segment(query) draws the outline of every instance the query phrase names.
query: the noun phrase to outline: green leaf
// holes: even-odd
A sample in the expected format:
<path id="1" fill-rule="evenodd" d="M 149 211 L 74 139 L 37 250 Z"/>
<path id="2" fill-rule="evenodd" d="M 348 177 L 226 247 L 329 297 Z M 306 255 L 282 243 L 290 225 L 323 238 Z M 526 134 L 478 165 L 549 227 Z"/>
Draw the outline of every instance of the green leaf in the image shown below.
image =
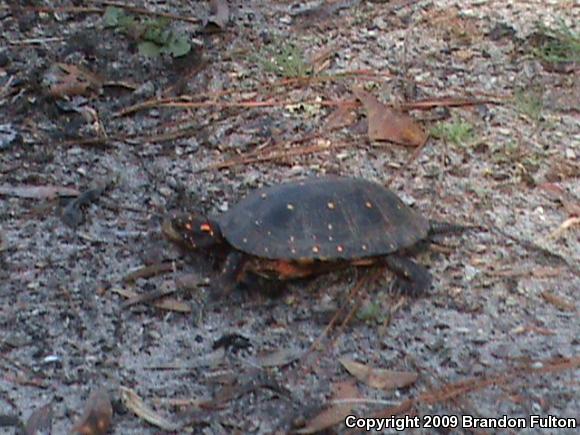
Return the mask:
<path id="1" fill-rule="evenodd" d="M 156 44 L 150 41 L 143 41 L 138 44 L 138 49 L 140 54 L 149 57 L 157 57 L 160 55 L 161 51 L 162 48 L 160 47 Z"/>
<path id="2" fill-rule="evenodd" d="M 185 36 L 179 36 L 173 38 L 167 45 L 163 47 L 162 52 L 169 54 L 174 58 L 181 57 L 189 53 L 191 49 L 191 45 Z"/>
<path id="3" fill-rule="evenodd" d="M 103 18 L 105 27 L 114 27 L 118 26 L 122 18 L 126 16 L 125 12 L 120 8 L 110 6 L 106 8 Z"/>

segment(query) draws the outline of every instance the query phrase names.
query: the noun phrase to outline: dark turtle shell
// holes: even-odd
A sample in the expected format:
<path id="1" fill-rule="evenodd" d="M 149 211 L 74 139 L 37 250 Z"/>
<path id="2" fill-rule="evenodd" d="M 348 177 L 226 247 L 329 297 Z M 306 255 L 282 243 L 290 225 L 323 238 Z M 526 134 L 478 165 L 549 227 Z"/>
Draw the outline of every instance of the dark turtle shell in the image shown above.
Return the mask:
<path id="1" fill-rule="evenodd" d="M 218 221 L 223 236 L 236 249 L 258 257 L 283 260 L 322 260 L 327 261 L 350 260 L 385 255 L 413 245 L 427 237 L 429 230 L 429 221 L 409 208 L 392 192 L 380 185 L 366 180 L 342 177 L 320 177 L 282 184 L 253 191 L 226 213 L 219 217 Z"/>

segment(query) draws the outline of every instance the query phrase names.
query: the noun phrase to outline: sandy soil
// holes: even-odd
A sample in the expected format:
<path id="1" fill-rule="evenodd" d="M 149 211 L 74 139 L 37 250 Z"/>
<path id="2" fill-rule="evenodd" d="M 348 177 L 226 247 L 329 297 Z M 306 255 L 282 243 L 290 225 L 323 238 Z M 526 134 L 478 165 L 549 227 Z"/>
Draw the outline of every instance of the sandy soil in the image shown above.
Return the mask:
<path id="1" fill-rule="evenodd" d="M 52 408 L 52 434 L 66 434 L 81 415 L 90 393 L 104 387 L 113 402 L 112 434 L 191 433 L 287 433 L 307 424 L 337 395 L 351 400 L 345 411 L 358 416 L 389 415 L 401 404 L 400 415 L 499 417 L 578 417 L 579 333 L 577 298 L 579 287 L 580 134 L 578 60 L 556 65 L 538 57 L 544 42 L 537 23 L 579 31 L 580 9 L 573 1 L 349 1 L 321 3 L 229 1 L 229 24 L 220 33 L 203 32 L 207 2 L 174 2 L 139 6 L 172 14 L 171 28 L 193 45 L 186 57 L 140 55 L 135 38 L 105 26 L 102 2 L 87 2 L 90 10 L 73 9 L 83 2 L 32 1 L 0 3 L 0 110 L 0 423 L 12 425 L 48 403 Z M 280 297 L 239 290 L 221 300 L 210 296 L 218 273 L 203 256 L 185 256 L 161 237 L 160 222 L 170 211 L 187 210 L 211 214 L 224 212 L 252 188 L 320 173 L 359 176 L 386 184 L 419 212 L 434 219 L 486 227 L 443 239 L 416 258 L 433 272 L 434 284 L 426 297 L 411 299 L 388 292 L 392 274 L 349 270 L 290 285 Z M 368 140 L 365 112 L 352 93 L 356 86 L 397 107 L 422 101 L 433 103 L 410 113 L 432 136 L 421 150 Z M 419 379 L 404 388 L 378 389 L 356 379 L 340 364 L 345 357 L 370 367 L 417 373 Z M 138 395 L 157 419 L 155 423 L 136 413 L 127 389 Z M 328 433 L 345 433 L 342 405 L 336 425 L 328 415 L 321 417 Z M 69 69 L 63 78 L 59 62 L 97 74 L 98 80 Z M 338 326 L 351 310 L 354 314 L 344 327 L 326 329 L 337 312 Z M 496 433 L 492 428 L 475 430 L 459 425 L 452 433 Z M 162 264 L 162 271 L 130 279 L 134 273 Z M 163 97 L 190 104 L 179 107 L 159 104 Z M 135 294 L 149 296 L 165 292 L 170 296 L 134 301 Z M 556 433 L 529 425 L 522 433 Z M 152 99 L 156 104 L 128 109 Z M 423 426 L 414 433 L 434 433 Z M 0 433 L 17 433 L 9 425 Z"/>

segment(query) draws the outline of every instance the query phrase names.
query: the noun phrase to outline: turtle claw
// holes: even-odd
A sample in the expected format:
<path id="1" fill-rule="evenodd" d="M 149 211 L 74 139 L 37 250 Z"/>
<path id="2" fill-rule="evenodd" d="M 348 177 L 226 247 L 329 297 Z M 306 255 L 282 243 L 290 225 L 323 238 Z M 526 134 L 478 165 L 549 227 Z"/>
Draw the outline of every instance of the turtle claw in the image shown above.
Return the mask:
<path id="1" fill-rule="evenodd" d="M 417 297 L 422 295 L 430 289 L 432 282 L 431 274 L 423 267 L 404 257 L 396 255 L 390 255 L 386 257 L 386 265 L 397 275 L 393 283 L 391 288 L 396 291 L 413 297 Z"/>

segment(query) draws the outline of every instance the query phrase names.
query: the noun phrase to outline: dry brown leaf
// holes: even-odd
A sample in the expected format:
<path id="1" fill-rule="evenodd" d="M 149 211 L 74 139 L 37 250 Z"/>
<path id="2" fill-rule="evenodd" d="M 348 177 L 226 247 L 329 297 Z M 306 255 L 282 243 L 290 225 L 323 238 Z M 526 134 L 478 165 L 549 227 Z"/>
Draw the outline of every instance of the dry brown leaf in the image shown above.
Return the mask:
<path id="1" fill-rule="evenodd" d="M 551 159 L 551 163 L 549 168 L 545 175 L 546 180 L 549 182 L 559 182 L 565 180 L 571 179 L 578 178 L 580 171 L 580 167 L 578 163 L 569 159 L 555 157 L 554 159 Z"/>
<path id="2" fill-rule="evenodd" d="M 103 81 L 95 75 L 85 70 L 74 65 L 62 63 L 54 63 L 44 75 L 43 83 L 47 88 L 50 95 L 57 97 L 85 95 L 94 90 L 99 91 L 103 85 Z"/>
<path id="3" fill-rule="evenodd" d="M 580 205 L 575 199 L 572 195 L 568 194 L 566 190 L 561 186 L 557 183 L 546 182 L 537 186 L 537 187 L 547 193 L 551 196 L 561 201 L 564 208 L 570 217 L 580 217 Z"/>
<path id="4" fill-rule="evenodd" d="M 328 115 L 325 121 L 326 125 L 324 126 L 328 129 L 331 129 L 343 127 L 353 124 L 356 119 L 355 113 L 350 106 L 346 105 L 339 105 L 333 112 Z"/>
<path id="5" fill-rule="evenodd" d="M 256 363 L 263 367 L 278 367 L 287 365 L 300 358 L 304 352 L 300 349 L 296 348 L 282 348 L 284 349 L 279 349 L 273 352 L 269 352 L 265 354 L 256 357 Z"/>
<path id="6" fill-rule="evenodd" d="M 295 432 L 299 434 L 309 434 L 318 432 L 331 427 L 344 421 L 346 417 L 352 413 L 353 403 L 345 403 L 335 404 L 321 412 L 313 418 L 302 428 Z M 356 385 L 351 380 L 335 384 L 333 399 L 337 400 L 358 399 L 359 395 Z"/>
<path id="7" fill-rule="evenodd" d="M 371 94 L 359 88 L 355 88 L 353 92 L 363 105 L 367 113 L 368 127 L 368 136 L 371 141 L 388 141 L 407 146 L 418 147 L 424 144 L 427 139 L 427 135 L 414 119 L 407 115 L 388 107 Z"/>
<path id="8" fill-rule="evenodd" d="M 571 87 L 562 88 L 558 87 L 554 89 L 547 89 L 543 99 L 544 107 L 550 110 L 564 112 L 580 112 L 580 108 L 578 104 L 580 100 L 580 80 L 574 80 Z"/>
<path id="9" fill-rule="evenodd" d="M 106 434 L 111 426 L 113 411 L 110 398 L 107 390 L 103 388 L 99 388 L 91 393 L 86 402 L 83 414 L 71 430 L 71 434 L 90 435 L 102 435 Z"/>
<path id="10" fill-rule="evenodd" d="M 312 67 L 314 75 L 318 75 L 319 74 L 330 66 L 330 61 L 336 52 L 337 47 L 333 46 L 329 46 L 316 51 L 310 58 L 309 63 Z"/>
<path id="11" fill-rule="evenodd" d="M 51 199 L 60 196 L 77 196 L 81 193 L 77 189 L 51 185 L 39 186 L 20 186 L 0 185 L 0 195 L 14 196 L 16 197 L 34 199 Z"/>
<path id="12" fill-rule="evenodd" d="M 162 263 L 157 263 L 142 267 L 130 273 L 124 277 L 122 281 L 125 283 L 131 283 L 139 279 L 146 278 L 150 278 L 164 273 L 173 271 L 174 267 L 173 263 L 167 262 Z"/>
<path id="13" fill-rule="evenodd" d="M 348 372 L 356 378 L 369 386 L 377 389 L 388 390 L 405 387 L 414 383 L 418 378 L 417 372 L 403 371 L 397 371 L 373 368 L 346 358 L 341 358 L 339 361 Z"/>
<path id="14" fill-rule="evenodd" d="M 565 272 L 566 268 L 562 266 L 558 267 L 547 266 L 541 267 L 543 266 L 536 266 L 526 274 L 530 274 L 538 278 L 544 278 L 555 277 L 560 275 Z"/>
<path id="15" fill-rule="evenodd" d="M 574 226 L 576 226 L 580 224 L 580 217 L 572 217 L 567 219 L 556 229 L 549 234 L 548 237 L 556 239 L 561 237 L 567 230 Z"/>
<path id="16" fill-rule="evenodd" d="M 213 25 L 222 30 L 226 27 L 229 21 L 230 12 L 229 11 L 229 6 L 225 0 L 210 0 L 210 14 L 207 21 L 206 27 Z"/>
<path id="17" fill-rule="evenodd" d="M 191 307 L 187 303 L 171 298 L 166 297 L 162 300 L 156 301 L 151 305 L 161 309 L 183 313 L 191 313 Z M 128 289 L 118 288 L 112 288 L 111 291 L 129 299 L 138 298 L 141 296 L 136 292 Z"/>
<path id="18" fill-rule="evenodd" d="M 520 325 L 515 328 L 510 332 L 520 335 L 526 333 L 538 334 L 542 335 L 547 336 L 555 335 L 556 333 L 552 330 L 545 328 L 540 327 L 533 325 Z"/>
<path id="19" fill-rule="evenodd" d="M 35 435 L 50 434 L 52 429 L 52 423 L 53 413 L 51 404 L 47 404 L 35 410 L 30 416 L 26 422 L 23 431 L 23 435 Z"/>
<path id="20" fill-rule="evenodd" d="M 576 306 L 572 303 L 567 301 L 553 293 L 548 291 L 545 291 L 540 294 L 547 302 L 553 305 L 557 308 L 562 311 L 566 311 L 571 312 L 576 311 Z"/>
<path id="21" fill-rule="evenodd" d="M 138 416 L 149 423 L 166 431 L 177 431 L 180 429 L 180 425 L 171 421 L 160 415 L 143 402 L 143 400 L 132 390 L 126 387 L 120 386 L 121 398 L 125 406 L 132 411 Z"/>

